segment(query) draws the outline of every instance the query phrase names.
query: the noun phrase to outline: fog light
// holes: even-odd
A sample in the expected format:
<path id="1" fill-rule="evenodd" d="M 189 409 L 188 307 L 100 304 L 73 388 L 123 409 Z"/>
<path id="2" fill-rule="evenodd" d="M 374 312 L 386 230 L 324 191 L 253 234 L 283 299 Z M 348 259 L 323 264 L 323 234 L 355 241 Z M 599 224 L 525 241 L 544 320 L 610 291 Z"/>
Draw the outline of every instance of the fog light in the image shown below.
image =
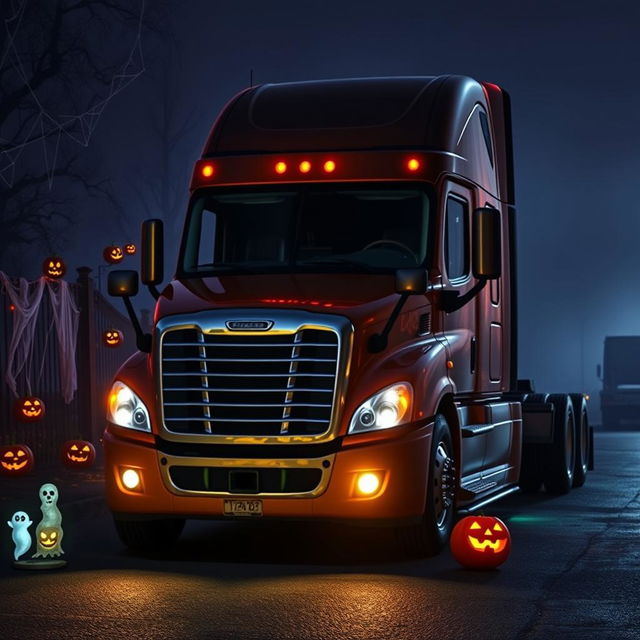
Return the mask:
<path id="1" fill-rule="evenodd" d="M 121 477 L 124 487 L 130 490 L 135 490 L 140 488 L 141 483 L 141 479 L 140 475 L 137 470 L 131 469 L 127 469 L 122 472 Z"/>
<path id="2" fill-rule="evenodd" d="M 356 483 L 357 491 L 360 495 L 367 496 L 375 494 L 379 489 L 381 485 L 381 481 L 378 474 L 371 472 L 366 472 L 358 475 Z"/>

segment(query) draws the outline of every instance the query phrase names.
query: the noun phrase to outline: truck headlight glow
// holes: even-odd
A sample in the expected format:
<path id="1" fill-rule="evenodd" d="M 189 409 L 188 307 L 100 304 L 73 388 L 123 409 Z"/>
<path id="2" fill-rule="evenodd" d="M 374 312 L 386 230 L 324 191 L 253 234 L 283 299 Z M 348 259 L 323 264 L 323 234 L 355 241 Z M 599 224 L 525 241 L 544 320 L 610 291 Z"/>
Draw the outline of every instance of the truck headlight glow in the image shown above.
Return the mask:
<path id="1" fill-rule="evenodd" d="M 413 397 L 413 390 L 411 384 L 407 382 L 399 382 L 380 391 L 371 397 L 356 410 L 351 420 L 348 433 L 357 433 L 394 427 L 408 422 L 410 418 L 411 408 Z"/>
<path id="2" fill-rule="evenodd" d="M 126 385 L 119 381 L 115 381 L 109 394 L 108 402 L 107 419 L 118 426 L 145 431 L 151 431 L 149 415 L 147 408 L 137 395 Z"/>

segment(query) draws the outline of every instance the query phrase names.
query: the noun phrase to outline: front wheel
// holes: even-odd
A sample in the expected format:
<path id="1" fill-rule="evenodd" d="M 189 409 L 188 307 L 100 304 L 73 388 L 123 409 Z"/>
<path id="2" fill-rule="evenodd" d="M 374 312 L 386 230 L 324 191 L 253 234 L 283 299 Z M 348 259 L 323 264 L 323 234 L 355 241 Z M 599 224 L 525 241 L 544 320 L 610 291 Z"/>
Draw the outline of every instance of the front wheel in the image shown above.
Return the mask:
<path id="1" fill-rule="evenodd" d="M 168 519 L 141 521 L 133 520 L 124 520 L 114 517 L 115 528 L 122 543 L 129 548 L 136 551 L 151 550 L 165 550 L 172 546 L 178 539 L 185 525 L 185 519 Z"/>
<path id="2" fill-rule="evenodd" d="M 454 512 L 455 475 L 453 443 L 450 430 L 444 415 L 439 414 L 435 416 L 433 435 L 431 444 L 428 486 L 425 510 L 420 524 L 399 528 L 398 533 L 399 541 L 405 552 L 413 556 L 431 556 L 439 553 L 447 543 L 453 526 Z"/>

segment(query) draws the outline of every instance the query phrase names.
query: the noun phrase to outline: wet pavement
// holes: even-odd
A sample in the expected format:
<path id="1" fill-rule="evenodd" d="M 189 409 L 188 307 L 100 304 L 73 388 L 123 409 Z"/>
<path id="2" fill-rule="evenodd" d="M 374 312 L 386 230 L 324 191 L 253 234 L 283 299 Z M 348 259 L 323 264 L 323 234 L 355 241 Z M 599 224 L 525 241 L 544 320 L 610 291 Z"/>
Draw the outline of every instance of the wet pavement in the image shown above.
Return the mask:
<path id="1" fill-rule="evenodd" d="M 640 433 L 596 433 L 596 467 L 583 487 L 561 497 L 516 495 L 484 510 L 505 520 L 512 534 L 512 555 L 500 569 L 486 572 L 459 569 L 448 550 L 433 559 L 411 560 L 398 553 L 391 532 L 326 526 L 190 521 L 177 546 L 155 555 L 135 555 L 125 550 L 117 539 L 101 496 L 100 474 L 59 476 L 67 568 L 46 574 L 20 572 L 11 568 L 11 543 L 7 509 L 19 496 L 9 495 L 10 486 L 0 477 L 0 514 L 3 526 L 0 550 L 0 635 L 18 638 L 174 638 L 447 639 L 636 639 L 640 637 Z M 37 495 L 28 510 L 35 524 L 39 521 Z"/>

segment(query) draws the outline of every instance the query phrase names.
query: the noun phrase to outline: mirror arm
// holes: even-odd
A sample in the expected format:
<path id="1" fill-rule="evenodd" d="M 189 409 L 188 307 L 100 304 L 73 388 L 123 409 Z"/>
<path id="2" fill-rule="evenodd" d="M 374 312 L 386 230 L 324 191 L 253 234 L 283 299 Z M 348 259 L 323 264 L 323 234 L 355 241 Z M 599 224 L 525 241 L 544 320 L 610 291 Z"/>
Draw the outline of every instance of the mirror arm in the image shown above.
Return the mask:
<path id="1" fill-rule="evenodd" d="M 388 340 L 388 336 L 400 312 L 406 301 L 411 294 L 407 292 L 400 294 L 400 299 L 399 299 L 388 320 L 383 330 L 380 334 L 375 334 L 371 335 L 368 344 L 368 348 L 371 353 L 378 353 L 382 351 L 386 348 Z"/>
<path id="2" fill-rule="evenodd" d="M 158 300 L 161 294 L 157 288 L 154 284 L 148 284 L 147 287 L 150 293 L 156 301 L 157 300 Z"/>
<path id="3" fill-rule="evenodd" d="M 458 291 L 446 290 L 441 290 L 440 292 L 442 307 L 445 312 L 448 313 L 454 312 L 459 310 L 475 297 L 486 285 L 488 281 L 488 278 L 481 278 L 471 289 L 461 296 Z"/>
<path id="4" fill-rule="evenodd" d="M 144 333 L 129 297 L 127 296 L 123 296 L 123 300 L 136 335 L 136 346 L 138 350 L 147 353 L 151 353 L 151 335 Z"/>

